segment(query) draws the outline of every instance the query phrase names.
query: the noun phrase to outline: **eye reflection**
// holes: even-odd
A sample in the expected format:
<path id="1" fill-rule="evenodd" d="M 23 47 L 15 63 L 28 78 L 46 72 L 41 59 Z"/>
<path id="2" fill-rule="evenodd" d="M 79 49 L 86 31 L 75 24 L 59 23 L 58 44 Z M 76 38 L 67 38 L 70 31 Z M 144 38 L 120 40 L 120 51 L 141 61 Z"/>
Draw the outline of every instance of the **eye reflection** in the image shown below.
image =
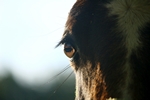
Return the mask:
<path id="1" fill-rule="evenodd" d="M 64 52 L 67 57 L 72 58 L 74 56 L 75 52 L 74 46 L 73 48 L 72 45 L 68 43 L 65 43 L 64 46 Z"/>

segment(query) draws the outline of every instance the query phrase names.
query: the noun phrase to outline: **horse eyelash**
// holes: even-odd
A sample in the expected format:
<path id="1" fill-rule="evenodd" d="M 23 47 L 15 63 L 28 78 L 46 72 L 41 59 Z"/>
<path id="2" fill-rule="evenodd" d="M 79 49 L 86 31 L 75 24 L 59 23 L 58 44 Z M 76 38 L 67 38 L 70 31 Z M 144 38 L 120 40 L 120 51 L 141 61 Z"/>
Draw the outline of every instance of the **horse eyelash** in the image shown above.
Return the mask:
<path id="1" fill-rule="evenodd" d="M 71 44 L 74 48 L 75 46 L 75 44 L 73 43 L 75 43 L 72 36 L 71 35 L 66 33 L 61 40 L 55 47 L 56 48 L 59 46 L 64 44 L 67 43 Z"/>

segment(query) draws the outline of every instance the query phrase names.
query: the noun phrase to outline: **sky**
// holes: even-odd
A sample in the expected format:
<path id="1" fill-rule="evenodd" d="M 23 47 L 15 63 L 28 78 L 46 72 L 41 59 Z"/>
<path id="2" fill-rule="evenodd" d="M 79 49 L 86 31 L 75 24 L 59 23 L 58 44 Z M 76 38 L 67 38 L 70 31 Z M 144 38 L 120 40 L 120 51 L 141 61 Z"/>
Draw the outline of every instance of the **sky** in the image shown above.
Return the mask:
<path id="1" fill-rule="evenodd" d="M 40 83 L 42 78 L 44 82 L 45 81 L 53 74 L 57 74 L 57 72 L 65 67 L 69 64 L 69 59 L 64 55 L 63 51 L 63 47 L 59 47 L 55 49 L 55 47 L 61 38 L 62 35 L 64 30 L 65 23 L 67 19 L 68 14 L 72 6 L 75 2 L 77 0 L 0 0 L 0 78 L 1 78 L 7 75 L 7 72 L 11 73 L 16 81 L 21 81 L 29 84 L 33 84 L 39 81 Z"/>

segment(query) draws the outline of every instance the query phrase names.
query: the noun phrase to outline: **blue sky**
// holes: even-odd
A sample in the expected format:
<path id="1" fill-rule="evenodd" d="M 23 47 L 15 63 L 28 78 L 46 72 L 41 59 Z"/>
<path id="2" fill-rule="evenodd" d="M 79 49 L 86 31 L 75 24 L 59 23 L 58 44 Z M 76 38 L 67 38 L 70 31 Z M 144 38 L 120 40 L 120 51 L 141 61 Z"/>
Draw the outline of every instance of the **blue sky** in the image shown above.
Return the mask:
<path id="1" fill-rule="evenodd" d="M 61 38 L 62 34 L 63 34 L 65 22 L 66 22 L 69 11 L 76 0 L 0 0 L 0 75 L 1 77 L 5 75 L 7 71 L 11 73 L 14 77 L 17 80 L 26 82 L 30 83 L 34 83 L 36 81 L 43 79 L 44 81 L 53 74 L 56 74 L 58 69 L 62 69 L 67 65 L 69 64 L 69 60 L 67 58 L 63 53 L 62 47 L 60 47 L 56 49 L 54 49 L 55 46 Z"/>

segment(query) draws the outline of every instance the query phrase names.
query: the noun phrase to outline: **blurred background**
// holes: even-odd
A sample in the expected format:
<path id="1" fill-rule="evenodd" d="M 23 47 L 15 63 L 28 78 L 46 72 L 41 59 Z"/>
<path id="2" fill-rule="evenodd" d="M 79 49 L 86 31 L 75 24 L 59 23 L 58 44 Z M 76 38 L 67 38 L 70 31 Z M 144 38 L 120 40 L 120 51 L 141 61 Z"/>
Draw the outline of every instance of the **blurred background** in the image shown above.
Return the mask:
<path id="1" fill-rule="evenodd" d="M 69 59 L 64 55 L 63 51 L 63 47 L 54 48 L 60 40 L 64 30 L 65 23 L 67 19 L 68 14 L 72 6 L 76 0 L 0 0 L 0 100 L 73 100 L 75 96 L 75 83 L 73 71 L 69 66 Z"/>

